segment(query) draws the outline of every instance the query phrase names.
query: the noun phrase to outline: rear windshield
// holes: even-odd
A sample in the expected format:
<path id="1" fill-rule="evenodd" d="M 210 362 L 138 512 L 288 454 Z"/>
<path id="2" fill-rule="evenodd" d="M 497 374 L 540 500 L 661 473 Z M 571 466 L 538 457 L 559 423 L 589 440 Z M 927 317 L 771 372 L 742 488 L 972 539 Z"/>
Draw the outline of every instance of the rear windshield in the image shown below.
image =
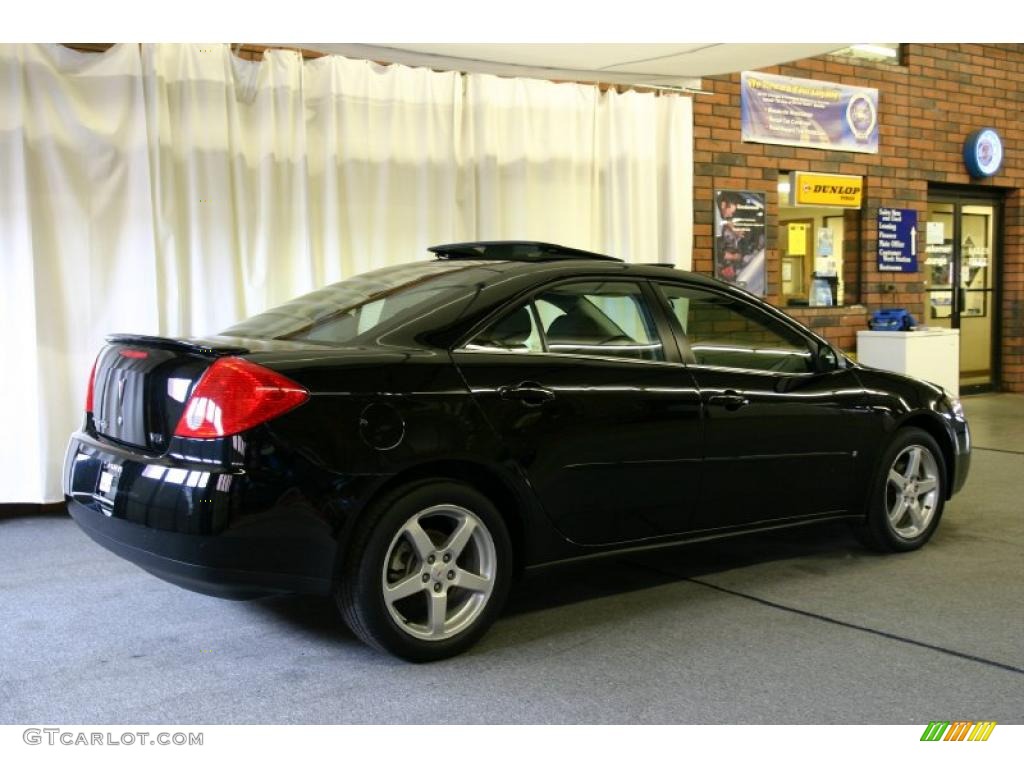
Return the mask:
<path id="1" fill-rule="evenodd" d="M 478 262 L 456 261 L 427 261 L 390 267 L 355 276 L 312 292 L 242 321 L 223 331 L 221 335 L 261 339 L 282 339 L 341 344 L 350 344 L 365 334 L 380 331 L 419 316 L 436 307 L 470 293 L 475 289 L 466 271 L 479 266 Z"/>

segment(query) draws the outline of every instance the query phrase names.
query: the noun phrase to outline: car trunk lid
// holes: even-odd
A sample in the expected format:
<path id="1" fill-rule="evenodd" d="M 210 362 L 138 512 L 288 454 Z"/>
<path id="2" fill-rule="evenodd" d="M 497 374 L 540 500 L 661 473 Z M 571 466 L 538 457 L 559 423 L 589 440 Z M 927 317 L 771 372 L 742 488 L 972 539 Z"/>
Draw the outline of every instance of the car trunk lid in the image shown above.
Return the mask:
<path id="1" fill-rule="evenodd" d="M 157 452 L 165 451 L 194 385 L 213 361 L 219 357 L 247 353 L 249 348 L 223 340 L 212 343 L 208 340 L 174 339 L 150 336 L 120 334 L 109 336 L 97 360 L 94 380 L 93 425 L 97 434 L 121 444 Z"/>

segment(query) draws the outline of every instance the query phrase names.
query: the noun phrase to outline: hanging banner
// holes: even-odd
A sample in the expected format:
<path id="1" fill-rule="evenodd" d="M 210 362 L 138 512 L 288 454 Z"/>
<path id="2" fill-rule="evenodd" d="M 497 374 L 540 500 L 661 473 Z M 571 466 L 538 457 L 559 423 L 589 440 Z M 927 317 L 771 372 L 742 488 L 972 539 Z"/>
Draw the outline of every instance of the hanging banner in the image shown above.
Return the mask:
<path id="1" fill-rule="evenodd" d="M 765 220 L 765 194 L 757 192 L 736 190 L 716 190 L 714 218 L 715 232 L 714 248 L 715 262 L 714 276 L 762 297 L 765 293 L 765 251 L 766 243 Z"/>
<path id="2" fill-rule="evenodd" d="M 878 235 L 877 244 L 877 269 L 882 272 L 893 272 L 916 273 L 918 269 L 916 245 L 917 233 L 917 211 L 912 209 L 879 208 L 877 220 Z"/>
<path id="3" fill-rule="evenodd" d="M 744 141 L 866 153 L 878 153 L 878 89 L 743 71 L 741 78 L 742 135 Z"/>

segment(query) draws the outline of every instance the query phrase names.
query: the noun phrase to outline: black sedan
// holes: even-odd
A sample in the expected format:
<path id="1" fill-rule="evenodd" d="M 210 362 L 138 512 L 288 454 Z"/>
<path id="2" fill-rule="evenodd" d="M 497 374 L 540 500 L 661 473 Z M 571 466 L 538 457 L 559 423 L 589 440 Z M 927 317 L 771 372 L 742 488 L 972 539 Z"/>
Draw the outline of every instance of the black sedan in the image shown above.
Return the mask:
<path id="1" fill-rule="evenodd" d="M 287 591 L 335 595 L 346 622 L 365 642 L 412 660 L 431 660 L 457 654 L 479 638 L 494 621 L 517 574 L 557 563 L 837 519 L 849 520 L 869 545 L 894 552 L 919 548 L 935 532 L 946 500 L 963 485 L 969 468 L 969 433 L 959 402 L 936 385 L 856 365 L 820 337 L 747 293 L 667 265 L 628 264 L 610 257 L 542 243 L 494 242 L 434 247 L 435 259 L 382 269 L 323 288 L 201 340 L 111 335 L 90 375 L 84 424 L 69 442 L 63 482 L 70 514 L 95 541 L 159 577 L 196 591 L 239 599 Z"/>

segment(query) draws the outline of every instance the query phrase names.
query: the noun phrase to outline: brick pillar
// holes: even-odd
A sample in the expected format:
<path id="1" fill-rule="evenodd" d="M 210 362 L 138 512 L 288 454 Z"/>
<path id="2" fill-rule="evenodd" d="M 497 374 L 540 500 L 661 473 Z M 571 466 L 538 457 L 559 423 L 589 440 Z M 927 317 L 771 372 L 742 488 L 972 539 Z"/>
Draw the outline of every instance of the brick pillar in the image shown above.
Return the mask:
<path id="1" fill-rule="evenodd" d="M 1001 272 L 1002 286 L 1002 368 L 1001 383 L 1004 390 L 1015 392 L 1024 392 L 1024 194 L 1019 188 L 1006 197 L 1004 212 L 1003 265 Z"/>
<path id="2" fill-rule="evenodd" d="M 864 271 L 860 238 L 862 214 L 860 210 L 846 210 L 842 213 L 844 218 L 843 257 L 843 266 L 844 304 L 858 304 L 862 302 Z"/>

